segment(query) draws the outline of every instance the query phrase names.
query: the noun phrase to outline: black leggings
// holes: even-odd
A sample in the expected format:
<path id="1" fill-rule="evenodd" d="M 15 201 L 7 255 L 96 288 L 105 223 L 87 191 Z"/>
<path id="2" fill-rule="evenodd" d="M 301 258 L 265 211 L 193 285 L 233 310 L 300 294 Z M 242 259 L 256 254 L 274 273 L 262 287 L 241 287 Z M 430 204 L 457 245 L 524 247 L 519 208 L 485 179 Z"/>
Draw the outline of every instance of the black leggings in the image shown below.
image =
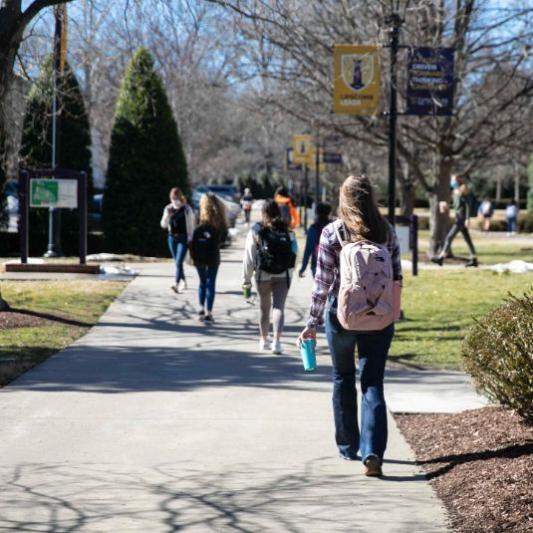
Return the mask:
<path id="1" fill-rule="evenodd" d="M 446 258 L 451 248 L 452 243 L 457 234 L 461 232 L 469 249 L 472 258 L 476 257 L 476 251 L 468 230 L 465 224 L 465 219 L 461 218 L 457 218 L 447 235 L 444 244 L 441 255 Z"/>

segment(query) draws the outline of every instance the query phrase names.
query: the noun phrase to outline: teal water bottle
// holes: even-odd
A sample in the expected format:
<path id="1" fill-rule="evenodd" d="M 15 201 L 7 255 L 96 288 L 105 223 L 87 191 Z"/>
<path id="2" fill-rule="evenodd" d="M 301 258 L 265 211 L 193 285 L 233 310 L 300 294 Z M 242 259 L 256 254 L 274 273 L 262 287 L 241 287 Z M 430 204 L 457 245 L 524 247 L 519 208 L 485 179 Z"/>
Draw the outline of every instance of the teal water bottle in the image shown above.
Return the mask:
<path id="1" fill-rule="evenodd" d="M 307 339 L 302 342 L 300 347 L 300 351 L 305 372 L 311 372 L 315 371 L 316 367 L 316 353 L 315 346 L 316 342 L 312 339 Z"/>

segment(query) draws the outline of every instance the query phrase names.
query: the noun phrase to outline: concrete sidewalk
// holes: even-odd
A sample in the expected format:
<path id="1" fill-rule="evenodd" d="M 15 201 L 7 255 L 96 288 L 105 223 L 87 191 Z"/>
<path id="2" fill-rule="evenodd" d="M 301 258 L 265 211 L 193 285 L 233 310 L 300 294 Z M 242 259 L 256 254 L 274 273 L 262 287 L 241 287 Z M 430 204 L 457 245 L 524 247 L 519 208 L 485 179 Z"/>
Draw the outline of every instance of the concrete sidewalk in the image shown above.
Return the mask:
<path id="1" fill-rule="evenodd" d="M 413 456 L 391 417 L 385 479 L 365 479 L 360 462 L 346 462 L 337 458 L 333 437 L 329 356 L 324 349 L 319 355 L 319 370 L 313 374 L 304 374 L 293 341 L 301 327 L 310 292 L 310 279 L 296 281 L 291 291 L 287 320 L 287 355 L 257 354 L 256 309 L 243 301 L 240 291 L 240 249 L 226 250 L 219 278 L 215 325 L 207 326 L 195 320 L 196 296 L 193 288 L 178 297 L 170 291 L 172 264 L 148 264 L 86 337 L 0 391 L 0 531 L 105 532 L 237 531 L 242 532 L 440 532 L 447 531 L 444 509 L 413 461 Z M 196 276 L 188 269 L 188 282 L 196 287 Z"/>

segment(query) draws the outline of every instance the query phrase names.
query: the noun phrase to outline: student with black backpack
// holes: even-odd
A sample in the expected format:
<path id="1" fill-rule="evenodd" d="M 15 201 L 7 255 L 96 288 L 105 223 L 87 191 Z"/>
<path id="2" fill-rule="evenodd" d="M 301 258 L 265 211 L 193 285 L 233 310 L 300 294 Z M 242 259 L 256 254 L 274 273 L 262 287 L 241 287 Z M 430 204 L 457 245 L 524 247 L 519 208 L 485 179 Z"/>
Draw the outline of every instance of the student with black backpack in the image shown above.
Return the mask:
<path id="1" fill-rule="evenodd" d="M 243 287 L 249 288 L 254 274 L 260 303 L 260 317 L 259 321 L 260 331 L 260 350 L 268 349 L 277 354 L 283 354 L 281 342 L 284 320 L 284 307 L 290 284 L 297 253 L 297 246 L 296 237 L 282 217 L 279 206 L 274 200 L 267 200 L 263 205 L 261 222 L 255 224 L 247 235 L 243 265 Z M 272 311 L 273 337 L 272 342 L 268 345 L 268 337 L 271 309 Z"/>
<path id="2" fill-rule="evenodd" d="M 228 225 L 225 207 L 221 200 L 213 193 L 207 193 L 202 196 L 200 201 L 199 224 L 193 234 L 190 250 L 191 256 L 199 276 L 199 309 L 198 314 L 199 320 L 209 323 L 214 323 L 212 312 L 216 290 L 216 279 L 221 259 L 220 249 L 228 236 Z"/>
<path id="3" fill-rule="evenodd" d="M 160 224 L 162 228 L 168 230 L 168 244 L 171 254 L 175 261 L 176 265 L 176 282 L 170 287 L 174 292 L 180 293 L 186 286 L 183 264 L 188 249 L 188 245 L 192 238 L 195 226 L 195 217 L 193 209 L 188 205 L 185 197 L 180 189 L 175 187 L 170 190 L 170 203 L 164 209 Z"/>

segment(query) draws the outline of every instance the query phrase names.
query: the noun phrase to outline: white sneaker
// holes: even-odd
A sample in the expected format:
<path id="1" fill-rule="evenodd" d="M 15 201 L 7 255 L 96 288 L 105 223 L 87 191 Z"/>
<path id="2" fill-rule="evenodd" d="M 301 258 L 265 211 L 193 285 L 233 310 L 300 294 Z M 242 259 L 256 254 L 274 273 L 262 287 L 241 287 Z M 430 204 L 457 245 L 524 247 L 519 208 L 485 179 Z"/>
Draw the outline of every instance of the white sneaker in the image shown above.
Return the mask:
<path id="1" fill-rule="evenodd" d="M 280 341 L 272 341 L 271 345 L 271 349 L 272 353 L 278 355 L 282 355 L 283 353 L 283 349 L 281 344 Z"/>
<path id="2" fill-rule="evenodd" d="M 182 280 L 179 281 L 178 286 L 178 291 L 181 292 L 187 289 L 187 285 L 186 281 L 182 279 Z"/>
<path id="3" fill-rule="evenodd" d="M 266 339 L 261 338 L 259 342 L 259 350 L 262 351 L 268 350 L 268 340 Z"/>

